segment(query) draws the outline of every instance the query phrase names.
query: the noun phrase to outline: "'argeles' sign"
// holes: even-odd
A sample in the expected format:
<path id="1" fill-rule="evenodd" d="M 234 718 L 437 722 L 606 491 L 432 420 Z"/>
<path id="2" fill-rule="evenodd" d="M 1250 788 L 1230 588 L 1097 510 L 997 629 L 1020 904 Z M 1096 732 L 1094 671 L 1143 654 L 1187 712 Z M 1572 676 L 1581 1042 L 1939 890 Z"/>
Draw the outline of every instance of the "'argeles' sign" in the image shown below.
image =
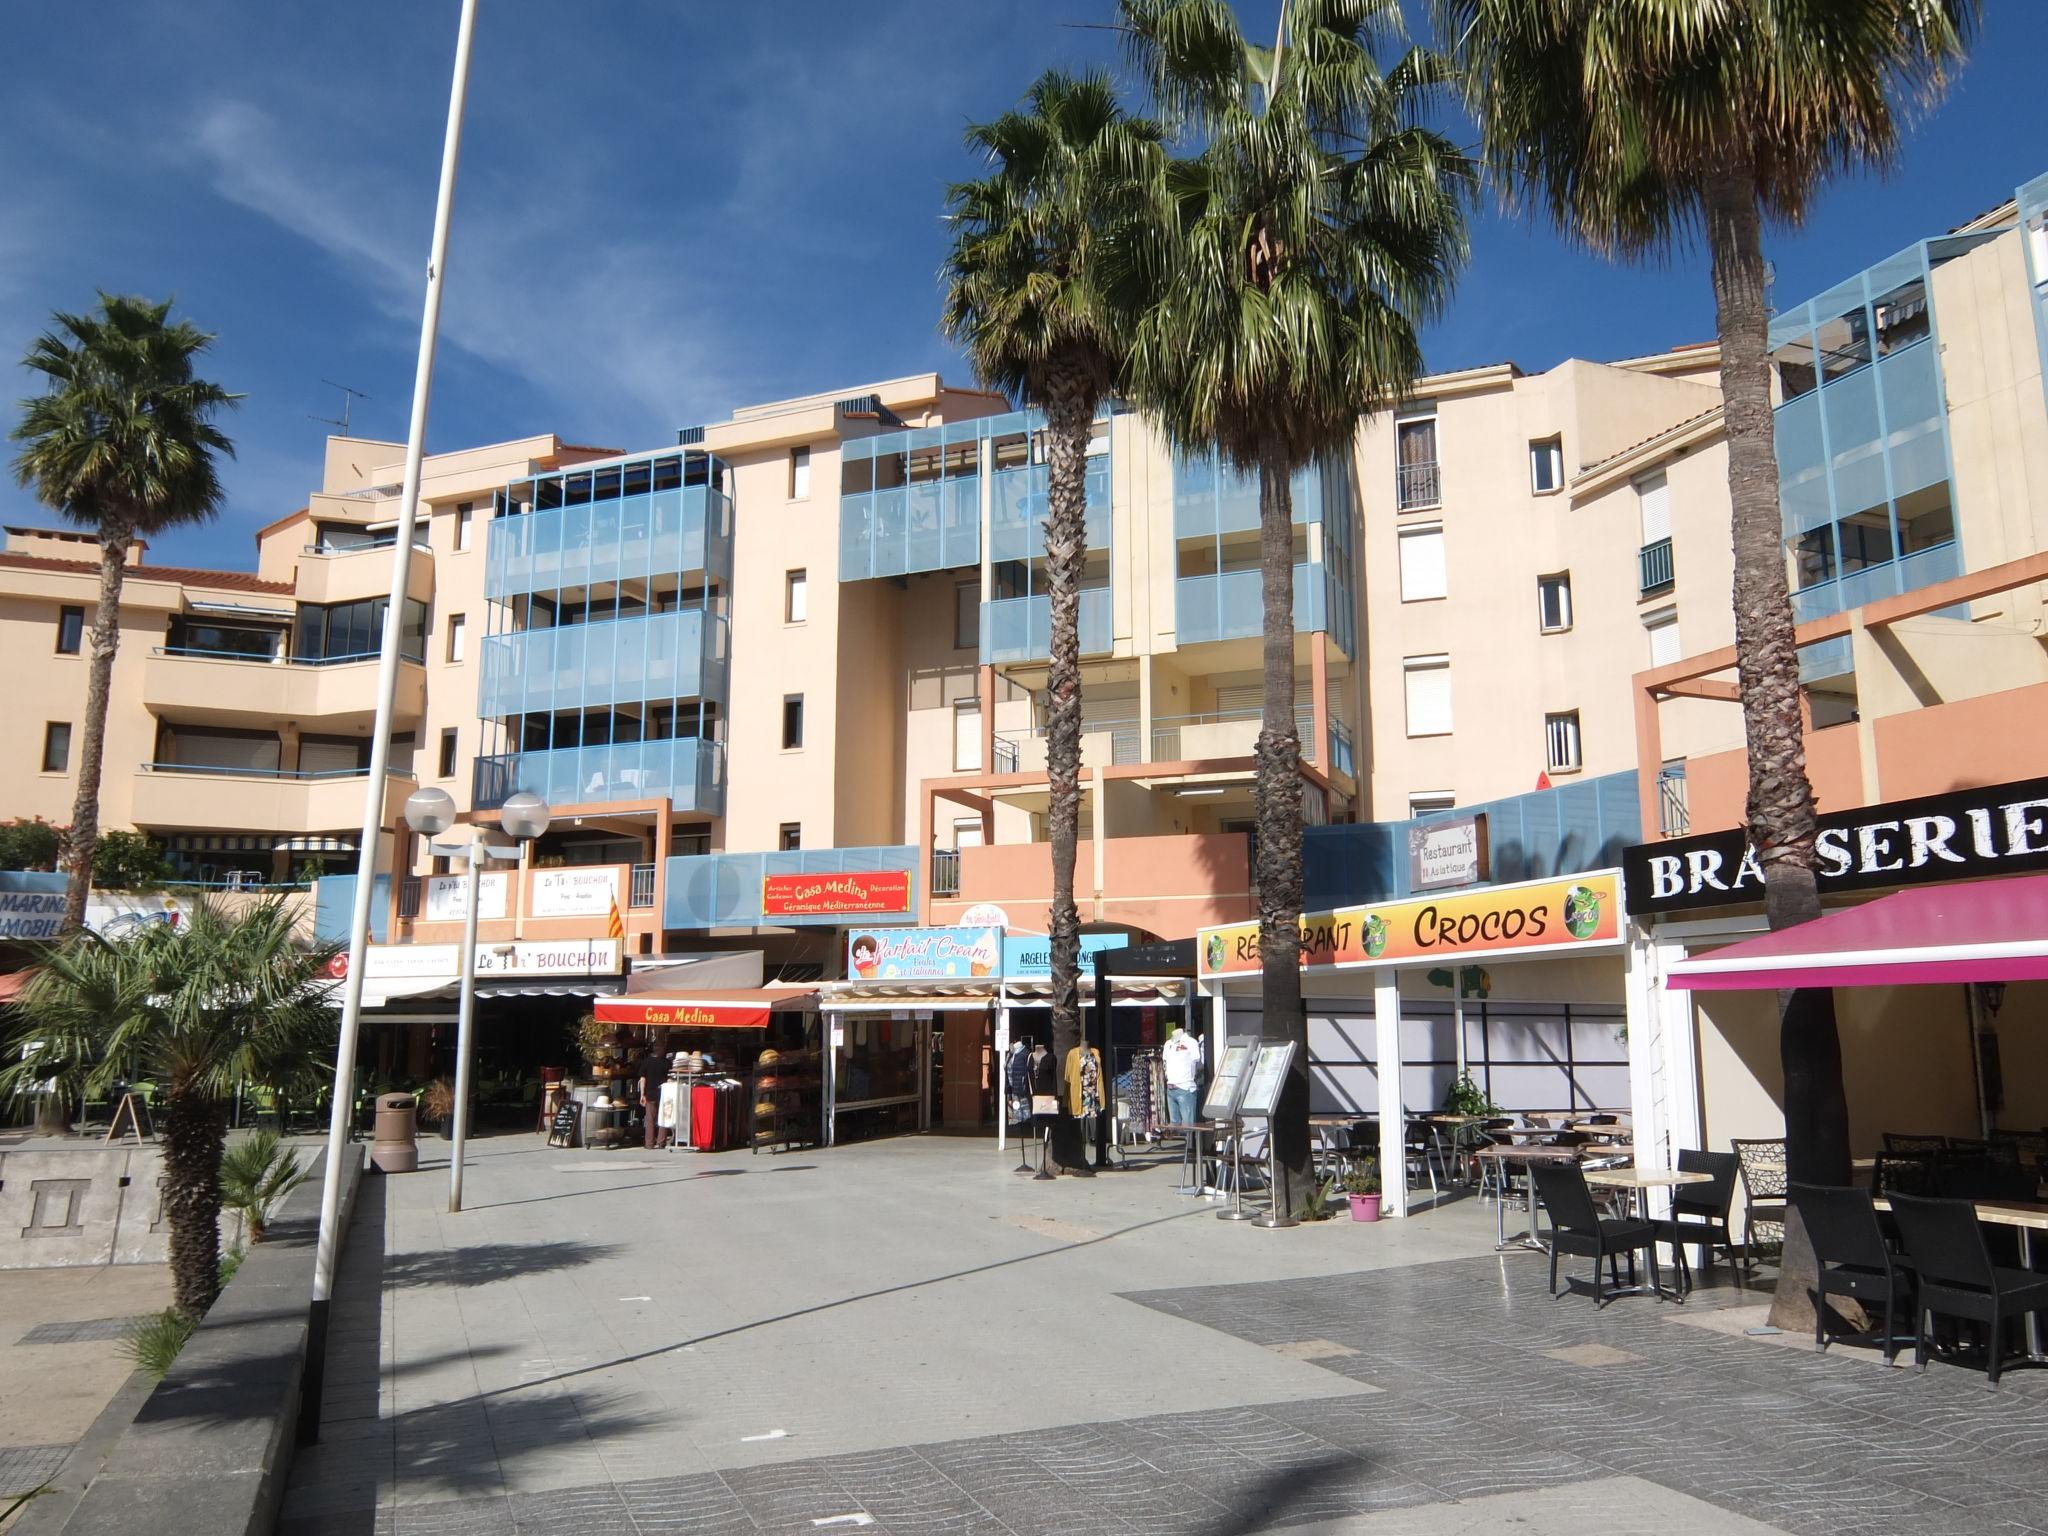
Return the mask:
<path id="1" fill-rule="evenodd" d="M 2048 777 L 1881 804 L 1820 816 L 1815 851 L 1817 880 L 1822 893 L 1968 879 L 2048 868 Z M 1763 900 L 1763 870 L 1741 829 L 1729 830 L 1627 848 L 1623 857 L 1630 915 L 1636 916 Z"/>

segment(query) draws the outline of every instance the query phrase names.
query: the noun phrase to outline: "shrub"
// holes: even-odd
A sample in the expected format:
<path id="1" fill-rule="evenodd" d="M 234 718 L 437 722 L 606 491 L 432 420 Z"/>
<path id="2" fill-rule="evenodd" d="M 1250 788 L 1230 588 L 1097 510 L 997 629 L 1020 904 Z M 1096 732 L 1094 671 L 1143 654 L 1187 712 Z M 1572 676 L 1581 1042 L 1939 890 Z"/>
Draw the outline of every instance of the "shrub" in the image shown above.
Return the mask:
<path id="1" fill-rule="evenodd" d="M 164 1376 L 196 1328 L 196 1320 L 176 1308 L 167 1308 L 138 1322 L 124 1342 L 123 1349 L 136 1366 L 159 1380 Z"/>
<path id="2" fill-rule="evenodd" d="M 64 839 L 64 830 L 41 819 L 16 818 L 0 824 L 0 869 L 49 872 L 55 870 Z"/>
<path id="3" fill-rule="evenodd" d="M 221 1157 L 220 1175 L 222 1205 L 241 1215 L 250 1244 L 263 1242 L 268 1222 L 279 1203 L 305 1180 L 308 1174 L 299 1154 L 281 1145 L 278 1132 L 266 1128 L 229 1142 Z"/>
<path id="4" fill-rule="evenodd" d="M 160 845 L 143 833 L 124 830 L 102 832 L 95 846 L 93 862 L 94 883 L 101 888 L 111 890 L 137 890 L 158 886 L 176 874 Z"/>

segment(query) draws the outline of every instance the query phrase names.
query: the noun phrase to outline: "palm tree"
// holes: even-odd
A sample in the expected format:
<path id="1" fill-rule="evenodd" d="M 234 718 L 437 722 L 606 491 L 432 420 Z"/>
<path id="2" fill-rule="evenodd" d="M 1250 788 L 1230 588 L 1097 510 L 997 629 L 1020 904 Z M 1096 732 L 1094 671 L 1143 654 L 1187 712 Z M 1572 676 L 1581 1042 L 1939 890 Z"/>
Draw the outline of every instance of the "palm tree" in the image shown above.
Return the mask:
<path id="1" fill-rule="evenodd" d="M 234 455 L 231 442 L 211 424 L 216 414 L 240 399 L 194 373 L 194 361 L 215 339 L 185 322 L 168 322 L 170 303 L 100 293 L 97 314 L 55 313 L 53 329 L 33 342 L 22 365 L 45 377 L 45 392 L 22 402 L 23 416 L 11 437 L 23 446 L 13 464 L 19 483 L 64 517 L 96 534 L 101 545 L 99 601 L 93 625 L 76 797 L 66 854 L 70 877 L 65 919 L 67 928 L 83 926 L 96 842 L 105 727 L 128 545 L 135 539 L 214 517 L 223 501 L 215 454 Z"/>
<path id="2" fill-rule="evenodd" d="M 1978 0 L 1833 0 L 1827 5 L 1791 5 L 1755 0 L 1585 0 L 1534 7 L 1523 0 L 1436 0 L 1439 25 L 1461 65 L 1490 168 L 1510 199 L 1538 203 L 1566 235 L 1599 251 L 1633 257 L 1662 253 L 1695 232 L 1705 233 L 1716 309 L 1732 521 L 1736 647 L 1749 770 L 1748 834 L 1764 870 L 1766 919 L 1777 930 L 1821 915 L 1814 865 L 1816 808 L 1803 753 L 1796 640 L 1781 519 L 1770 391 L 1763 221 L 1797 224 L 1828 177 L 1857 166 L 1885 166 L 1897 148 L 1901 102 L 1932 102 L 1978 22 Z M 1840 1047 L 1831 990 L 1801 989 L 1779 995 L 1789 1177 L 1804 1183 L 1847 1184 L 1851 1169 Z M 1795 1231 L 1787 1230 L 1787 1277 L 1803 1261 Z M 1780 1285 L 1779 1299 L 1804 1306 L 1804 1285 Z"/>
<path id="3" fill-rule="evenodd" d="M 1078 626 L 1079 586 L 1086 562 L 1085 477 L 1091 426 L 1122 374 L 1130 320 L 1109 305 L 1099 274 L 1103 252 L 1144 206 L 1161 158 L 1157 126 L 1124 113 L 1107 78 L 1048 71 L 1030 88 L 1025 107 L 969 129 L 966 142 L 988 163 L 989 175 L 948 189 L 953 241 L 946 265 L 945 332 L 962 342 L 982 382 L 1042 407 L 1047 420 L 1048 506 L 1045 528 L 1050 619 L 1047 719 L 1048 813 L 1052 875 L 1050 921 L 1053 1050 L 1062 1064 L 1080 1043 L 1079 919 L 1074 896 L 1080 769 L 1081 697 Z M 1063 1116 L 1054 1161 L 1073 1172 L 1086 1171 L 1075 1122 Z"/>
<path id="4" fill-rule="evenodd" d="M 1292 474 L 1324 454 L 1349 456 L 1361 418 L 1406 394 L 1423 367 L 1417 325 L 1443 305 L 1466 253 L 1463 202 L 1474 176 L 1466 156 L 1422 120 L 1448 79 L 1442 60 L 1412 48 L 1381 68 L 1400 40 L 1400 0 L 1284 0 L 1281 43 L 1273 52 L 1248 45 L 1224 0 L 1122 0 L 1131 55 L 1161 107 L 1196 140 L 1196 153 L 1168 168 L 1173 224 L 1152 255 L 1161 297 L 1146 313 L 1132 345 L 1132 395 L 1185 451 L 1211 452 L 1259 478 L 1263 624 L 1263 721 L 1257 744 L 1257 864 L 1264 1038 L 1297 1042 L 1296 1061 L 1273 1126 L 1276 1161 L 1285 1170 L 1277 1208 L 1290 1211 L 1309 1185 L 1307 1048 L 1299 976 L 1301 784 L 1295 709 Z"/>
<path id="5" fill-rule="evenodd" d="M 210 899 L 197 902 L 183 925 L 148 925 L 116 941 L 82 929 L 46 947 L 15 1005 L 20 1020 L 0 1074 L 0 1095 L 30 1091 L 51 1079 L 70 1092 L 103 1093 L 116 1081 L 154 1081 L 162 1094 L 163 1210 L 168 1221 L 175 1308 L 193 1318 L 203 1316 L 217 1295 L 222 1163 L 227 1101 L 238 1083 L 277 1083 L 333 1055 L 334 1017 L 325 967 L 339 946 L 301 943 L 281 896 L 233 912 Z"/>

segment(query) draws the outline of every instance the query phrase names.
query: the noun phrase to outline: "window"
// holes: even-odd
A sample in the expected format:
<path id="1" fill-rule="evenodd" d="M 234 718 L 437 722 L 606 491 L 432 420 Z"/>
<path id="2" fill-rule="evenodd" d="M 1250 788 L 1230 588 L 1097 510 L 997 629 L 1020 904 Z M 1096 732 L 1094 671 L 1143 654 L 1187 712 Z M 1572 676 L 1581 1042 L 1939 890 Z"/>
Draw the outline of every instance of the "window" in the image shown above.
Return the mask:
<path id="1" fill-rule="evenodd" d="M 1802 589 L 1832 581 L 1836 573 L 1832 525 L 1824 525 L 1801 534 L 1793 543 L 1792 550 L 1795 566 L 1795 588 Z"/>
<path id="2" fill-rule="evenodd" d="M 802 844 L 800 823 L 785 823 L 780 825 L 778 836 L 778 850 L 783 851 L 801 851 Z"/>
<path id="3" fill-rule="evenodd" d="M 1888 563 L 1893 559 L 1892 535 L 1889 510 L 1882 506 L 1873 510 L 1854 514 L 1839 521 L 1837 531 L 1840 568 L 1845 575 L 1863 569 Z"/>
<path id="4" fill-rule="evenodd" d="M 1398 537 L 1401 602 L 1409 602 L 1444 598 L 1447 594 L 1447 584 L 1443 530 L 1440 523 L 1399 529 Z"/>
<path id="5" fill-rule="evenodd" d="M 1407 733 L 1410 737 L 1445 735 L 1452 731 L 1451 673 L 1447 654 L 1407 658 L 1403 661 Z"/>
<path id="6" fill-rule="evenodd" d="M 300 604 L 293 646 L 295 658 L 302 661 L 327 661 L 374 658 L 379 650 L 388 598 L 381 597 L 334 605 Z M 402 658 L 419 663 L 424 657 L 427 616 L 425 604 L 409 598 L 404 607 L 399 649 Z"/>
<path id="7" fill-rule="evenodd" d="M 804 725 L 804 697 L 800 694 L 784 696 L 782 712 L 782 749 L 795 750 L 803 747 Z"/>
<path id="8" fill-rule="evenodd" d="M 444 728 L 440 734 L 438 764 L 438 776 L 442 778 L 451 778 L 455 775 L 458 746 L 459 732 L 458 728 Z"/>
<path id="9" fill-rule="evenodd" d="M 967 581 L 956 584 L 955 630 L 954 647 L 961 650 L 972 650 L 978 647 L 980 600 L 979 582 Z"/>
<path id="10" fill-rule="evenodd" d="M 1874 306 L 1878 353 L 1882 357 L 1931 335 L 1931 318 L 1923 281 L 1914 280 L 1878 299 Z"/>
<path id="11" fill-rule="evenodd" d="M 1451 791 L 1412 791 L 1408 797 L 1408 809 L 1410 817 L 1455 809 L 1455 796 Z"/>
<path id="12" fill-rule="evenodd" d="M 455 522 L 455 552 L 466 552 L 471 548 L 474 502 L 464 502 L 457 507 Z"/>
<path id="13" fill-rule="evenodd" d="M 1649 644 L 1649 663 L 1651 667 L 1663 667 L 1678 661 L 1682 653 L 1676 612 L 1672 609 L 1665 609 L 1655 614 L 1647 616 L 1644 621 Z"/>
<path id="14" fill-rule="evenodd" d="M 1816 373 L 1811 334 L 1803 334 L 1779 346 L 1771 355 L 1777 371 L 1781 402 L 1788 402 L 1813 391 L 1816 386 Z"/>
<path id="15" fill-rule="evenodd" d="M 82 642 L 84 611 L 81 606 L 66 605 L 60 608 L 57 630 L 56 653 L 63 655 L 80 655 Z"/>
<path id="16" fill-rule="evenodd" d="M 1552 772 L 1576 772 L 1581 766 L 1581 747 L 1579 713 L 1574 711 L 1546 714 L 1545 719 L 1547 769 Z"/>
<path id="17" fill-rule="evenodd" d="M 72 728 L 69 722 L 47 722 L 42 755 L 42 771 L 48 773 L 62 773 L 68 771 L 68 765 Z"/>
<path id="18" fill-rule="evenodd" d="M 451 664 L 461 663 L 465 658 L 466 624 L 466 615 L 459 613 L 448 615 L 447 626 L 447 661 Z"/>
<path id="19" fill-rule="evenodd" d="M 1822 381 L 1831 381 L 1868 363 L 1871 353 L 1867 311 L 1860 307 L 1821 324 L 1816 331 L 1815 339 Z"/>
<path id="20" fill-rule="evenodd" d="M 1909 503 L 1920 498 L 1914 497 L 1899 504 L 1899 533 L 1903 553 L 1908 555 L 1954 541 L 1953 509 L 1944 500 L 1933 503 L 1925 510 L 1909 511 Z"/>
<path id="21" fill-rule="evenodd" d="M 979 771 L 982 766 L 980 701 L 976 699 L 956 701 L 954 705 L 953 764 L 955 771 Z"/>
<path id="22" fill-rule="evenodd" d="M 1671 537 L 1669 494 L 1667 476 L 1661 471 L 1644 477 L 1635 483 L 1639 506 L 1641 544 L 1646 547 Z"/>
<path id="23" fill-rule="evenodd" d="M 789 624 L 799 624 L 807 622 L 807 569 L 795 569 L 787 572 L 785 582 L 785 622 Z"/>
<path id="24" fill-rule="evenodd" d="M 1432 415 L 1396 422 L 1397 479 L 1397 507 L 1400 511 L 1440 505 L 1440 484 L 1437 443 L 1436 418 Z"/>
<path id="25" fill-rule="evenodd" d="M 1531 478 L 1532 490 L 1539 495 L 1558 491 L 1562 485 L 1562 459 L 1561 438 L 1552 438 L 1530 443 Z"/>
<path id="26" fill-rule="evenodd" d="M 978 816 L 955 819 L 952 824 L 955 849 L 977 848 L 984 845 L 984 829 L 982 819 Z"/>
<path id="27" fill-rule="evenodd" d="M 808 499 L 810 487 L 810 447 L 798 446 L 789 451 L 789 498 L 795 500 Z"/>
<path id="28" fill-rule="evenodd" d="M 1542 633 L 1555 633 L 1569 630 L 1573 623 L 1570 574 L 1566 572 L 1539 577 L 1539 627 Z"/>

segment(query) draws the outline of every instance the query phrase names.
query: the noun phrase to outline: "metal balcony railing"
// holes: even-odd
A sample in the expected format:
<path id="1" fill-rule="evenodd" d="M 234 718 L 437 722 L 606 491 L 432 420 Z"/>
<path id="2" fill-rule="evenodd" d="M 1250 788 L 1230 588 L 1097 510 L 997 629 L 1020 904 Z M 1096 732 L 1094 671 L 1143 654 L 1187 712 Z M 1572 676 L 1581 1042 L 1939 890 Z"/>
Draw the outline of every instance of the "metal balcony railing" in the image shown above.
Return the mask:
<path id="1" fill-rule="evenodd" d="M 1440 465 L 1433 462 L 1401 465 L 1397 467 L 1397 508 L 1404 511 L 1440 505 Z"/>
<path id="2" fill-rule="evenodd" d="M 1639 552 L 1639 590 L 1641 595 L 1647 595 L 1668 589 L 1676 582 L 1671 538 L 1667 537 L 1642 546 Z"/>
<path id="3" fill-rule="evenodd" d="M 417 917 L 420 910 L 423 881 L 419 876 L 409 875 L 401 878 L 398 902 L 398 914 L 401 919 L 412 919 Z"/>
<path id="4" fill-rule="evenodd" d="M 934 897 L 950 897 L 958 895 L 960 888 L 960 856 L 958 850 L 934 849 L 932 854 L 931 889 Z"/>
<path id="5" fill-rule="evenodd" d="M 1686 773 L 1683 765 L 1661 769 L 1658 780 L 1660 829 L 1665 837 L 1685 836 L 1690 830 Z"/>
<path id="6" fill-rule="evenodd" d="M 650 864 L 634 864 L 630 871 L 629 894 L 628 905 L 630 909 L 651 909 L 655 906 L 656 865 Z"/>

